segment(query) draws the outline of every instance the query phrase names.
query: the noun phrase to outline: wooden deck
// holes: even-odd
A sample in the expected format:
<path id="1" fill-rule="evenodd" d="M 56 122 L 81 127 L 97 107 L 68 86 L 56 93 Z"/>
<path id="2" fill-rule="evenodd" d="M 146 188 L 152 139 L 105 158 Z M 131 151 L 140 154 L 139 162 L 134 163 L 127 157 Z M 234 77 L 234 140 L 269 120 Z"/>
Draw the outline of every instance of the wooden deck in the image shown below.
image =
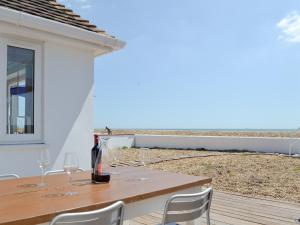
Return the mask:
<path id="1" fill-rule="evenodd" d="M 253 198 L 243 196 L 239 195 L 220 192 L 215 191 L 212 203 L 211 220 L 211 224 L 216 225 L 252 225 L 256 224 L 273 225 L 293 225 L 297 224 L 296 219 L 300 218 L 300 204 L 267 199 Z M 162 215 L 159 211 L 142 217 L 137 218 L 129 222 L 130 225 L 152 225 L 160 223 Z M 194 224 L 204 224 L 204 218 L 202 218 Z"/>

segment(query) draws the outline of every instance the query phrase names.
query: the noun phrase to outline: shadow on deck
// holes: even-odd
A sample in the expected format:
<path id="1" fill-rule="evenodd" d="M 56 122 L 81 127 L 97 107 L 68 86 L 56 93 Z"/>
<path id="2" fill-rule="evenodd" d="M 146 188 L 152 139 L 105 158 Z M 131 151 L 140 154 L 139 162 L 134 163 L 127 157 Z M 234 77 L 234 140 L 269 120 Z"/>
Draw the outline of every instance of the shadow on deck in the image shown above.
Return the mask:
<path id="1" fill-rule="evenodd" d="M 211 225 L 252 225 L 256 224 L 273 225 L 292 225 L 299 224 L 295 221 L 300 217 L 300 204 L 275 200 L 247 197 L 240 195 L 220 192 L 214 191 L 214 195 L 212 203 L 211 220 Z M 162 215 L 159 211 L 142 217 L 137 218 L 129 222 L 130 225 L 153 225 L 161 222 Z M 205 219 L 202 218 L 194 224 L 205 224 Z"/>

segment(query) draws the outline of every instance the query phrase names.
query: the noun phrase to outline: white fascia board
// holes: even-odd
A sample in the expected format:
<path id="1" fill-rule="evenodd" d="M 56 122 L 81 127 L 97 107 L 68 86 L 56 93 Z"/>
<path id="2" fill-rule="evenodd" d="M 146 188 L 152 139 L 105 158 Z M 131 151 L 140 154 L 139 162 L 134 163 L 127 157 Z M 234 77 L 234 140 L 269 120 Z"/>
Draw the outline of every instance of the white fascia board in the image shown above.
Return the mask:
<path id="1" fill-rule="evenodd" d="M 69 38 L 74 39 L 87 43 L 92 44 L 95 46 L 99 46 L 99 51 L 95 48 L 95 55 L 99 55 L 96 53 L 99 52 L 99 54 L 103 54 L 103 49 L 106 49 L 106 53 L 118 50 L 125 46 L 125 42 L 90 31 L 79 28 L 66 24 L 61 23 L 40 17 L 25 13 L 15 10 L 4 7 L 0 7 L 0 21 L 4 22 L 11 23 L 20 27 L 24 27 L 42 31 L 62 36 Z"/>

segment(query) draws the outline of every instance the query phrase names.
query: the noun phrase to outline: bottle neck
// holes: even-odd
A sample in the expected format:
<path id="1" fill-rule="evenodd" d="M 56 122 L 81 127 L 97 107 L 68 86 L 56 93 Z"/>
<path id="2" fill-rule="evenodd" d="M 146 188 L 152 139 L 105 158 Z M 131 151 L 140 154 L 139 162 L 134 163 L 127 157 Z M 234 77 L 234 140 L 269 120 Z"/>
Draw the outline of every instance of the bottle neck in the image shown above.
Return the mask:
<path id="1" fill-rule="evenodd" d="M 94 135 L 94 145 L 99 145 L 99 135 L 95 134 Z"/>

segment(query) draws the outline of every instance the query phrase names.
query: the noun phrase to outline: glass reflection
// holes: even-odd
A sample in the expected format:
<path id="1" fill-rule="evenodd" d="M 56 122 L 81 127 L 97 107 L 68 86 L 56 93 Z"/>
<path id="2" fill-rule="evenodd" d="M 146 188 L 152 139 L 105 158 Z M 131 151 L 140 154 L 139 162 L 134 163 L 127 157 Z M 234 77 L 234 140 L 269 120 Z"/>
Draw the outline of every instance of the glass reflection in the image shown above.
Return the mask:
<path id="1" fill-rule="evenodd" d="M 34 134 L 34 58 L 35 54 L 34 50 L 27 49 L 10 46 L 8 46 L 7 55 L 7 134 Z"/>

